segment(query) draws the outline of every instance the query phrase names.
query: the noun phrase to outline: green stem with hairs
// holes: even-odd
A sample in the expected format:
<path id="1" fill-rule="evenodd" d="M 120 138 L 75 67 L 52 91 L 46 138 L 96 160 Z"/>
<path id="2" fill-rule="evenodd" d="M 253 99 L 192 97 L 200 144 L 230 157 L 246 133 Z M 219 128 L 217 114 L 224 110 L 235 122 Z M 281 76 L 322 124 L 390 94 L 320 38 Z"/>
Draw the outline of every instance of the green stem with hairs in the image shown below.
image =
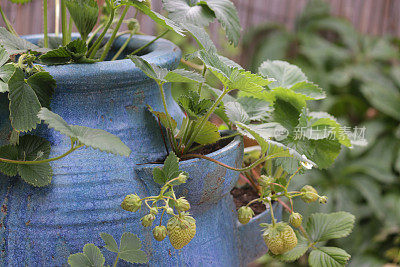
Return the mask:
<path id="1" fill-rule="evenodd" d="M 104 24 L 102 24 L 98 26 L 92 33 L 89 37 L 86 42 L 87 44 L 91 44 L 90 43 L 96 35 L 104 26 Z"/>
<path id="2" fill-rule="evenodd" d="M 134 55 L 141 51 L 149 46 L 157 40 L 165 35 L 169 30 L 167 30 L 157 36 L 151 41 L 139 48 L 132 52 L 130 55 Z"/>
<path id="3" fill-rule="evenodd" d="M 203 66 L 202 76 L 205 80 L 205 76 L 207 69 L 206 65 Z M 202 86 L 203 86 L 203 82 L 199 84 L 198 93 L 201 97 Z"/>
<path id="4" fill-rule="evenodd" d="M 116 60 L 125 49 L 131 40 L 133 36 L 133 32 L 132 31 L 127 39 L 117 52 L 113 57 L 111 60 L 112 61 Z"/>
<path id="5" fill-rule="evenodd" d="M 276 156 L 272 155 L 265 157 L 259 159 L 250 165 L 244 168 L 235 168 L 225 164 L 219 161 L 204 155 L 196 154 L 185 154 L 180 157 L 185 158 L 200 158 L 205 159 L 220 165 L 228 169 L 240 172 L 243 172 L 249 170 L 266 161 L 274 158 L 278 158 L 281 156 Z"/>
<path id="6" fill-rule="evenodd" d="M 44 47 L 47 48 L 48 48 L 48 41 L 49 43 L 48 36 L 48 18 L 47 11 L 48 9 L 47 0 L 43 0 L 43 17 L 44 35 Z"/>
<path id="7" fill-rule="evenodd" d="M 61 18 L 62 36 L 62 42 L 64 46 L 67 45 L 68 41 L 68 30 L 67 19 L 67 15 L 66 0 L 61 0 Z"/>
<path id="8" fill-rule="evenodd" d="M 99 37 L 98 37 L 93 45 L 89 50 L 87 53 L 87 55 L 88 57 L 93 59 L 104 37 L 111 25 L 112 25 L 115 13 L 115 9 L 112 5 L 111 10 L 111 12 L 109 20 L 103 30 Z"/>
<path id="9" fill-rule="evenodd" d="M 0 12 L 3 20 L 8 30 L 8 31 L 17 36 L 18 36 L 18 35 L 15 30 L 12 26 L 8 19 L 4 13 L 1 7 L 1 4 L 0 6 Z"/>
<path id="10" fill-rule="evenodd" d="M 129 6 L 126 6 L 123 11 L 118 21 L 116 26 L 113 31 L 111 36 L 107 43 L 106 42 L 105 48 L 100 58 L 100 61 L 103 61 L 107 55 L 116 36 L 116 35 L 122 24 L 123 20 L 125 17 L 129 9 Z"/>
<path id="11" fill-rule="evenodd" d="M 268 200 L 268 202 L 270 209 L 271 219 L 273 226 L 274 228 L 276 224 L 275 220 L 274 213 L 272 205 L 271 200 Z"/>
<path id="12" fill-rule="evenodd" d="M 85 145 L 79 145 L 75 147 L 72 146 L 70 150 L 59 156 L 58 157 L 41 160 L 30 161 L 26 161 L 12 160 L 8 159 L 0 158 L 0 162 L 4 162 L 9 163 L 27 165 L 35 165 L 39 164 L 46 163 L 58 160 L 65 157 L 76 150 L 84 146 Z"/>

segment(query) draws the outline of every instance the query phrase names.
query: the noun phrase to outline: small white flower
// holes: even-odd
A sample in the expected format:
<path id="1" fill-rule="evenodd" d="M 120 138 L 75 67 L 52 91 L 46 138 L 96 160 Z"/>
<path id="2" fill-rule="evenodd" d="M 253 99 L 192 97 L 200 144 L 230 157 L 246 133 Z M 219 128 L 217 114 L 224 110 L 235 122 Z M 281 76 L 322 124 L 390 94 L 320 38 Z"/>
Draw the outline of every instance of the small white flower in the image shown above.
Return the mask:
<path id="1" fill-rule="evenodd" d="M 302 160 L 301 164 L 304 168 L 308 169 L 312 169 L 313 165 L 312 164 L 308 162 L 303 162 Z"/>

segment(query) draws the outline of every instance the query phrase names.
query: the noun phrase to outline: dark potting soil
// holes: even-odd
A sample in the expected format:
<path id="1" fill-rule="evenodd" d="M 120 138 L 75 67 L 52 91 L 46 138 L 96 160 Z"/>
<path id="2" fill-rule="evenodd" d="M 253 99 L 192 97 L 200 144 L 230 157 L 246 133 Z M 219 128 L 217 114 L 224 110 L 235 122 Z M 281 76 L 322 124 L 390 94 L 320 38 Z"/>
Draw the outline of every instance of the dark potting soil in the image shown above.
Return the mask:
<path id="1" fill-rule="evenodd" d="M 238 209 L 243 206 L 244 206 L 251 201 L 259 197 L 258 193 L 251 187 L 250 186 L 246 186 L 242 188 L 233 188 L 231 191 L 231 195 L 233 196 L 234 202 L 236 206 L 236 209 Z M 257 215 L 265 211 L 266 209 L 265 205 L 260 202 L 255 202 L 250 205 L 255 214 L 256 215 Z"/>
<path id="2" fill-rule="evenodd" d="M 200 148 L 189 153 L 191 154 L 195 154 L 206 155 L 218 150 L 221 149 L 229 144 L 233 139 L 234 138 L 230 138 L 226 139 L 223 139 L 213 144 L 203 146 Z M 150 162 L 150 163 L 163 164 L 167 156 L 166 154 L 164 157 L 158 159 L 154 162 Z M 181 159 L 181 161 L 190 160 L 188 159 L 192 159 L 195 157 L 186 157 L 183 159 Z M 192 145 L 195 147 L 199 144 L 196 143 Z"/>

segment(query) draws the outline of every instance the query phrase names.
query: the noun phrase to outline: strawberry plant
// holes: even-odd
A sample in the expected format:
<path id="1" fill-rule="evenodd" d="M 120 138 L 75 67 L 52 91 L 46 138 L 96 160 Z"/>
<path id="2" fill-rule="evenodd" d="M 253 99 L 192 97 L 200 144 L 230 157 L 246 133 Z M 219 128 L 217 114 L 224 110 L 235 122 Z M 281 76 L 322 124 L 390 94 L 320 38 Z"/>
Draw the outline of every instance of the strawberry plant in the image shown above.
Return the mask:
<path id="1" fill-rule="evenodd" d="M 235 62 L 218 54 L 216 47 L 205 29 L 212 21 L 218 20 L 230 44 L 238 45 L 241 29 L 236 9 L 230 0 L 176 1 L 164 0 L 163 5 L 168 14 L 169 19 L 152 10 L 149 1 L 137 0 L 107 1 L 103 7 L 100 25 L 94 30 L 100 8 L 95 0 L 61 0 L 62 40 L 50 38 L 45 30 L 42 47 L 19 38 L 7 23 L 8 29 L 0 28 L 0 42 L 4 48 L 2 54 L 0 84 L 3 92 L 8 93 L 12 131 L 10 143 L 0 148 L 1 172 L 11 176 L 18 173 L 25 181 L 37 186 L 47 185 L 52 177 L 49 162 L 60 159 L 85 146 L 120 155 L 129 156 L 130 150 L 117 137 L 104 131 L 70 124 L 50 110 L 51 97 L 56 85 L 54 80 L 39 63 L 46 65 L 77 64 L 91 64 L 108 59 L 114 60 L 125 56 L 157 84 L 164 110 L 148 109 L 154 116 L 164 141 L 166 157 L 162 168 L 154 168 L 153 180 L 160 185 L 159 195 L 152 196 L 127 195 L 120 206 L 128 212 L 138 212 L 143 206 L 147 212 L 141 219 L 142 227 L 151 227 L 160 213 L 160 221 L 153 229 L 154 240 L 161 241 L 168 236 L 172 247 L 182 250 L 196 235 L 196 220 L 188 212 L 191 207 L 187 199 L 175 195 L 174 187 L 186 182 L 189 174 L 179 171 L 179 160 L 198 158 L 211 161 L 228 169 L 240 172 L 249 171 L 258 166 L 268 166 L 269 175 L 259 177 L 259 187 L 260 197 L 251 202 L 258 201 L 270 206 L 271 224 L 263 224 L 264 230 L 262 235 L 273 256 L 284 261 L 293 261 L 311 249 L 309 260 L 311 266 L 343 266 L 350 256 L 342 249 L 320 245 L 328 240 L 347 236 L 352 229 L 354 217 L 346 212 L 328 215 L 316 214 L 309 216 L 306 229 L 302 227 L 302 215 L 293 212 L 293 206 L 288 209 L 291 214 L 290 224 L 275 221 L 271 202 L 286 196 L 292 204 L 292 198 L 299 197 L 306 203 L 316 202 L 327 203 L 327 197 L 319 195 L 313 187 L 305 186 L 299 191 L 292 191 L 288 189 L 293 177 L 311 168 L 328 169 L 340 153 L 342 146 L 351 147 L 352 143 L 344 128 L 329 113 L 311 111 L 309 102 L 327 97 L 321 87 L 310 81 L 300 68 L 283 61 L 263 61 L 256 74 L 248 71 Z M 198 47 L 182 61 L 191 69 L 172 69 L 150 63 L 139 54 L 168 32 L 192 36 Z M 239 135 L 255 140 L 261 149 L 258 157 L 248 165 L 240 168 L 227 165 L 201 152 L 206 146 L 218 144 Z M 27 132 L 31 133 L 41 121 L 71 139 L 71 148 L 60 156 L 49 158 L 50 146 L 47 141 L 33 135 L 18 135 Z M 136 19 L 138 12 L 145 14 L 166 30 L 130 54 L 123 50 L 140 28 Z M 137 238 L 130 234 L 124 234 L 119 248 L 111 237 L 101 234 L 107 249 L 117 253 L 116 264 L 119 258 L 132 262 L 145 262 Z M 187 90 L 178 97 L 178 103 L 185 115 L 180 122 L 168 109 L 165 87 L 166 83 L 181 83 L 194 85 L 195 90 Z M 95 245 L 86 245 L 83 253 L 72 255 L 69 260 L 70 265 L 82 262 L 94 265 L 104 265 L 104 259 Z M 124 23 L 128 25 L 129 38 L 114 55 L 110 55 L 111 48 L 119 33 L 120 28 Z M 249 223 L 254 215 L 249 205 L 238 209 L 238 220 L 243 223 Z M 234 131 L 229 136 L 221 136 L 218 126 L 209 120 L 211 116 L 217 116 L 223 121 L 224 127 Z M 70 14 L 70 23 L 74 23 L 80 34 L 79 38 L 72 40 L 71 29 L 67 22 L 67 9 Z M 135 17 L 125 21 L 126 13 L 131 6 L 137 10 Z M 213 75 L 218 85 L 207 83 L 206 75 Z M 162 221 L 166 215 L 171 216 L 165 226 Z M 140 259 L 128 257 L 135 254 Z M 44 23 L 46 29 L 47 20 L 45 15 Z M 205 98 L 203 91 L 209 92 Z M 130 254 L 125 251 L 136 250 Z"/>

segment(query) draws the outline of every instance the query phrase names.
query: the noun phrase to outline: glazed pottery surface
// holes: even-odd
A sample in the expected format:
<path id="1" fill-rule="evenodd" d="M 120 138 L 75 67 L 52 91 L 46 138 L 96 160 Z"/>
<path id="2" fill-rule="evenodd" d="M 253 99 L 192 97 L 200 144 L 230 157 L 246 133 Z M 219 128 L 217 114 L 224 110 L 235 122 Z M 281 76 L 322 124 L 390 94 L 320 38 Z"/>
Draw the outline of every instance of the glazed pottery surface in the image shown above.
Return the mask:
<path id="1" fill-rule="evenodd" d="M 78 150 L 61 160 L 52 163 L 54 175 L 51 185 L 41 188 L 32 187 L 18 178 L 9 178 L 1 175 L 0 192 L 2 204 L 0 219 L 0 266 L 65 266 L 69 254 L 80 252 L 86 243 L 93 243 L 100 247 L 104 245 L 98 233 L 104 232 L 113 235 L 118 241 L 124 231 L 132 232 L 141 238 L 144 249 L 149 256 L 151 266 L 235 266 L 244 265 L 265 250 L 258 227 L 258 221 L 266 222 L 269 218 L 269 212 L 261 214 L 244 227 L 239 227 L 234 204 L 230 192 L 238 178 L 238 173 L 205 160 L 193 159 L 181 163 L 181 168 L 190 174 L 188 182 L 177 189 L 178 196 L 186 196 L 192 205 L 191 211 L 197 223 L 197 233 L 192 242 L 180 251 L 173 249 L 168 240 L 157 242 L 152 237 L 151 229 L 141 227 L 140 218 L 145 215 L 145 211 L 133 213 L 122 210 L 120 204 L 126 195 L 136 193 L 143 197 L 158 193 L 160 186 L 152 181 L 152 171 L 157 165 L 137 165 L 162 159 L 166 153 L 157 122 L 148 110 L 146 105 L 152 106 L 155 110 L 162 111 L 162 103 L 157 84 L 142 73 L 129 59 L 88 64 L 75 64 L 44 67 L 57 81 L 57 88 L 52 100 L 51 109 L 65 119 L 68 123 L 102 129 L 117 135 L 133 151 L 129 158 L 108 154 L 89 148 Z M 172 69 L 178 65 L 181 55 L 180 49 L 170 42 L 162 39 L 149 46 L 143 58 L 156 65 Z M 241 139 L 237 138 L 228 145 L 208 155 L 230 166 L 241 167 L 243 150 Z M 69 150 L 70 140 L 42 124 L 34 132 L 52 142 L 51 158 Z M 7 96 L 3 93 L 0 97 L 0 143 L 4 145 L 10 132 Z M 172 98 L 169 83 L 164 88 L 170 113 L 178 123 L 182 121 L 183 114 Z M 132 51 L 146 43 L 154 37 L 136 35 L 126 49 Z M 115 255 L 102 248 L 107 264 L 112 264 Z M 122 36 L 116 40 L 114 50 L 121 46 L 128 37 Z M 33 42 L 37 42 L 39 35 L 24 37 Z M 120 261 L 119 267 L 128 263 Z"/>

